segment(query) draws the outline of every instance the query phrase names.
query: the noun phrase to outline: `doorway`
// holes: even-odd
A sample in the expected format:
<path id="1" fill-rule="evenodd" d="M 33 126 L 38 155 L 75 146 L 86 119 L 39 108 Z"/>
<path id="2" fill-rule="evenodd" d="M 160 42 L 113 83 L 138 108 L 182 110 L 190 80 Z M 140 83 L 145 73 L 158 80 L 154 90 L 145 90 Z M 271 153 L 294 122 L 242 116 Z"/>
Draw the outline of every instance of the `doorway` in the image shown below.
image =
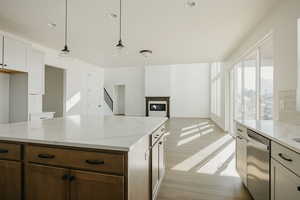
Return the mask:
<path id="1" fill-rule="evenodd" d="M 115 106 L 114 113 L 116 115 L 125 115 L 125 85 L 115 85 L 114 90 L 115 97 L 114 108 Z"/>
<path id="2" fill-rule="evenodd" d="M 95 72 L 88 72 L 87 75 L 87 96 L 86 94 L 87 100 L 87 115 L 101 115 L 103 112 L 102 108 L 103 100 L 103 93 L 101 87 L 102 84 L 100 76 Z"/>
<path id="3" fill-rule="evenodd" d="M 65 92 L 64 88 L 65 82 L 65 70 L 63 69 L 45 65 L 45 93 L 42 98 L 43 104 L 42 102 L 43 108 L 43 112 L 55 112 L 54 117 L 63 117 L 64 115 L 64 96 Z"/>

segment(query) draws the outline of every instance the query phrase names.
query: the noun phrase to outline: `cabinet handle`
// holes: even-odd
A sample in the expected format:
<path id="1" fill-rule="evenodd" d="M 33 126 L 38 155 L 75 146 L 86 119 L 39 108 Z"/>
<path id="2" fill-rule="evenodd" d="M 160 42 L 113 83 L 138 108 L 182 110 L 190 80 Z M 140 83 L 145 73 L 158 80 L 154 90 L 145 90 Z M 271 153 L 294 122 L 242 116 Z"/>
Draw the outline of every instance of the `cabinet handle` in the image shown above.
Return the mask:
<path id="1" fill-rule="evenodd" d="M 93 165 L 100 165 L 104 164 L 104 161 L 96 160 L 86 160 L 86 163 Z"/>
<path id="2" fill-rule="evenodd" d="M 0 66 L 3 66 L 2 62 L 1 64 L 0 62 Z"/>
<path id="3" fill-rule="evenodd" d="M 294 161 L 293 160 L 284 156 L 282 153 L 277 154 L 284 160 L 290 162 Z"/>
<path id="4" fill-rule="evenodd" d="M 69 176 L 69 181 L 74 181 L 76 179 L 75 176 L 71 176 L 73 175 Z"/>
<path id="5" fill-rule="evenodd" d="M 66 174 L 62 176 L 63 181 L 64 180 L 68 180 L 70 176 L 68 175 L 70 174 Z"/>
<path id="6" fill-rule="evenodd" d="M 238 139 L 242 140 L 243 138 L 241 136 L 237 136 Z"/>
<path id="7" fill-rule="evenodd" d="M 45 154 L 39 154 L 38 157 L 40 158 L 47 159 L 51 159 L 55 158 L 55 155 Z"/>
<path id="8" fill-rule="evenodd" d="M 8 150 L 4 149 L 0 149 L 0 153 L 8 153 Z"/>

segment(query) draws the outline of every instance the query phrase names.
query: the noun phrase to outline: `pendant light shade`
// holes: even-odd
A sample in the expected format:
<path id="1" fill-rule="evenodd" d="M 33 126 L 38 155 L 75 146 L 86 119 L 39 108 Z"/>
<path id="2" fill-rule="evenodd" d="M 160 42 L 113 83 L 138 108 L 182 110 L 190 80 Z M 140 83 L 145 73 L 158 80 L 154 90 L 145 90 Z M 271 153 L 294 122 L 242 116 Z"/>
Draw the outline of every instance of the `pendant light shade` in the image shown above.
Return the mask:
<path id="1" fill-rule="evenodd" d="M 64 47 L 61 51 L 60 55 L 63 56 L 69 56 L 70 54 L 70 50 L 67 43 L 68 43 L 68 0 L 65 0 L 65 42 Z"/>

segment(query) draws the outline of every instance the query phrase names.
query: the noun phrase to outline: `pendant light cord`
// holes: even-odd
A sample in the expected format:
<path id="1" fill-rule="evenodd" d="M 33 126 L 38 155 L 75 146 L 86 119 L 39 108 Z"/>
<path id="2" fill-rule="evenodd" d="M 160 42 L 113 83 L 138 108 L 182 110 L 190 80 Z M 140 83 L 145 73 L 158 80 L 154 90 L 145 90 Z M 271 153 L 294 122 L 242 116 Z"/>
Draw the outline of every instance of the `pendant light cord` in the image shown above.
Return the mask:
<path id="1" fill-rule="evenodd" d="M 121 42 L 122 38 L 122 0 L 120 0 L 119 4 L 120 8 L 120 13 L 119 11 L 120 17 L 119 32 L 120 40 Z"/>
<path id="2" fill-rule="evenodd" d="M 65 46 L 67 46 L 68 34 L 68 0 L 66 0 L 65 10 L 66 8 L 65 13 Z"/>

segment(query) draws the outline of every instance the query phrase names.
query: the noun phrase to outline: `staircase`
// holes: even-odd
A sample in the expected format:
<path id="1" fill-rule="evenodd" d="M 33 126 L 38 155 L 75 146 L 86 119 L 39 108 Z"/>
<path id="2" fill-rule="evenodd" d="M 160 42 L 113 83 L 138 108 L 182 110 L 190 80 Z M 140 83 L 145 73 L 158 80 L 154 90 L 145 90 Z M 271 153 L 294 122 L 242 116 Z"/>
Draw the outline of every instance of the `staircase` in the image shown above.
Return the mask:
<path id="1" fill-rule="evenodd" d="M 112 112 L 113 112 L 113 100 L 105 88 L 104 89 L 104 99 L 106 103 Z"/>

